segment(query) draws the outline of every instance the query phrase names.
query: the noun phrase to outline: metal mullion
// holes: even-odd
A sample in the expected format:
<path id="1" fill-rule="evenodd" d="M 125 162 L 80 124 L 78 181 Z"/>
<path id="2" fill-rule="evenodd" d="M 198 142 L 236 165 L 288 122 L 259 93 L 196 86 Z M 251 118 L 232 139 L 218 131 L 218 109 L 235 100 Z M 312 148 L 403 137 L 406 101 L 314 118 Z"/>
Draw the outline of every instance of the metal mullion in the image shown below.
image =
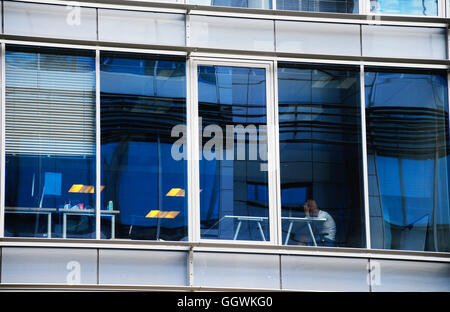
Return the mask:
<path id="1" fill-rule="evenodd" d="M 274 145 L 275 177 L 275 181 L 276 203 L 275 209 L 276 223 L 276 245 L 283 245 L 282 227 L 281 216 L 282 218 L 281 195 L 281 189 L 280 166 L 281 168 L 280 159 L 280 152 L 279 129 L 279 119 L 278 86 L 278 62 L 274 60 L 273 67 L 273 96 L 274 126 L 273 130 L 274 140 Z"/>
<path id="2" fill-rule="evenodd" d="M 101 166 L 101 151 L 100 147 L 101 141 L 100 108 L 100 50 L 96 48 L 96 109 L 95 113 L 96 119 L 96 183 L 95 181 L 96 206 L 95 210 L 96 216 L 96 239 L 101 239 L 101 228 L 100 230 L 101 222 Z"/>
<path id="3" fill-rule="evenodd" d="M 366 125 L 365 95 L 365 76 L 364 65 L 360 65 L 360 95 L 361 103 L 360 107 L 361 111 L 360 113 L 361 117 L 361 128 L 362 148 L 363 182 L 364 213 L 365 226 L 366 248 L 371 250 L 370 225 L 370 214 L 369 199 L 368 176 L 368 167 L 367 148 Z"/>
<path id="4" fill-rule="evenodd" d="M 1 136 L 0 163 L 0 238 L 4 237 L 4 228 L 5 224 L 4 220 L 5 216 L 5 168 L 5 158 L 5 120 L 6 105 L 5 100 L 6 99 L 5 95 L 6 87 L 5 74 L 6 70 L 5 65 L 6 65 L 5 58 L 5 52 L 6 50 L 4 41 L 1 44 L 1 101 L 0 115 L 1 117 Z"/>
<path id="5" fill-rule="evenodd" d="M 266 114 L 267 118 L 266 135 L 267 142 L 268 182 L 269 208 L 269 233 L 270 237 L 269 242 L 272 244 L 279 244 L 279 237 L 278 210 L 277 171 L 277 158 L 276 137 L 275 133 L 276 123 L 275 97 L 274 82 L 275 84 L 274 76 L 275 68 L 273 63 L 266 66 Z"/>
<path id="6" fill-rule="evenodd" d="M 438 0 L 438 17 L 445 18 L 447 15 L 447 7 L 446 0 Z"/>
<path id="7" fill-rule="evenodd" d="M 369 0 L 359 0 L 359 14 L 362 15 L 370 13 L 369 7 L 368 6 Z"/>
<path id="8" fill-rule="evenodd" d="M 198 114 L 198 110 L 196 101 L 197 97 L 196 64 L 192 59 L 187 59 L 186 66 L 186 75 L 187 97 L 186 101 L 187 105 L 186 132 L 188 176 L 188 220 L 189 241 L 197 242 L 200 238 L 200 216 L 199 205 L 200 201 L 199 172 L 199 162 L 198 151 L 199 143 Z"/>

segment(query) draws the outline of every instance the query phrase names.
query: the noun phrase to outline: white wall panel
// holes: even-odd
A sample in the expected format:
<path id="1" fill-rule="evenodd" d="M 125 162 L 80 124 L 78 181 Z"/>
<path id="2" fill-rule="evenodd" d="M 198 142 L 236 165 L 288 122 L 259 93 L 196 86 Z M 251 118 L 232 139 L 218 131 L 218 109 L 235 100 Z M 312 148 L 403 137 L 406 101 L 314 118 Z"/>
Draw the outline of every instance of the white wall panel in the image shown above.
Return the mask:
<path id="1" fill-rule="evenodd" d="M 93 40 L 97 40 L 96 17 L 96 9 L 73 6 L 57 5 L 49 5 L 6 1 L 4 3 L 4 33 L 10 35 L 18 35 L 42 37 L 63 38 L 74 39 Z"/>

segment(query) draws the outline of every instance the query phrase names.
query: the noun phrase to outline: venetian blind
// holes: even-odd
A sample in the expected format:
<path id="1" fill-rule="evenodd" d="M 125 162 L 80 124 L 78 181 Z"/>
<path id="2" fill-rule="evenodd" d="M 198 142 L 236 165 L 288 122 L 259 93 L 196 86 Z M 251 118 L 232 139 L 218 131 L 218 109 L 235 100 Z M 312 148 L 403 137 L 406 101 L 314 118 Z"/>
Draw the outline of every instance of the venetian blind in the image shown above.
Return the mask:
<path id="1" fill-rule="evenodd" d="M 6 51 L 6 154 L 35 155 L 55 155 L 78 156 L 95 154 L 95 60 L 92 56 L 45 53 L 39 52 Z"/>

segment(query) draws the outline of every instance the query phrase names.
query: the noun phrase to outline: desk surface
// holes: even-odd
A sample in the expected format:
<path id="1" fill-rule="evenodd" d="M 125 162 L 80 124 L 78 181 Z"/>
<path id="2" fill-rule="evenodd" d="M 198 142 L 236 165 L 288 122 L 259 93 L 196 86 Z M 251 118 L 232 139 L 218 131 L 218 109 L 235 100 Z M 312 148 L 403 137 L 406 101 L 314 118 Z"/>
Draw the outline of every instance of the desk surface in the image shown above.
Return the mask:
<path id="1" fill-rule="evenodd" d="M 315 221 L 322 222 L 326 221 L 327 220 L 326 218 L 310 217 L 282 217 L 282 220 L 287 220 L 295 222 Z"/>
<path id="2" fill-rule="evenodd" d="M 282 220 L 286 220 L 296 222 L 303 222 L 312 221 L 323 222 L 327 220 L 326 218 L 310 217 L 282 217 Z M 268 217 L 247 216 L 242 216 L 226 215 L 222 218 L 232 218 L 237 219 L 240 221 L 259 221 L 259 222 L 263 221 L 268 220 Z"/>
<path id="3" fill-rule="evenodd" d="M 51 213 L 55 212 L 70 213 L 94 213 L 96 209 L 86 209 L 64 208 L 59 208 L 61 209 L 53 208 L 41 208 L 21 207 L 6 207 L 6 211 L 12 211 L 33 212 L 40 212 Z M 117 214 L 121 212 L 118 210 L 101 210 L 100 212 L 103 214 Z"/>

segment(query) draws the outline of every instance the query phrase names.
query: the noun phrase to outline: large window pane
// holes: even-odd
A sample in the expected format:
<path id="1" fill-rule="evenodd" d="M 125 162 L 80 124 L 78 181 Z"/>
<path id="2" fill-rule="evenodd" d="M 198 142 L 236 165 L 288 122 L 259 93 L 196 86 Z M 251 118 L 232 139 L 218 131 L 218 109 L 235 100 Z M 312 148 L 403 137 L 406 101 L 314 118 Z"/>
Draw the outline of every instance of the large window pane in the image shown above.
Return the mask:
<path id="1" fill-rule="evenodd" d="M 422 15 L 423 16 L 438 16 L 438 0 L 370 0 L 370 6 L 371 12 L 375 13 L 390 14 Z"/>
<path id="2" fill-rule="evenodd" d="M 367 131 L 369 186 L 371 221 L 371 235 L 373 248 L 397 249 L 427 251 L 450 251 L 449 177 L 448 112 L 447 83 L 446 74 L 404 71 L 392 72 L 374 69 L 365 73 Z"/>
<path id="3" fill-rule="evenodd" d="M 103 53 L 101 57 L 101 160 L 103 193 L 102 199 L 102 220 L 101 237 L 155 240 L 187 240 L 187 196 L 186 160 L 181 157 L 173 157 L 172 146 L 179 139 L 171 136 L 172 129 L 178 125 L 183 133 L 186 117 L 185 62 L 181 60 L 138 55 Z"/>
<path id="4" fill-rule="evenodd" d="M 287 10 L 302 11 L 325 12 L 350 13 L 358 13 L 359 7 L 358 0 L 277 0 L 277 10 Z"/>
<path id="5" fill-rule="evenodd" d="M 91 53 L 51 49 L 16 47 L 10 46 L 6 52 L 6 147 L 5 236 L 46 237 L 74 237 L 91 238 L 95 236 L 95 59 Z"/>
<path id="6" fill-rule="evenodd" d="M 189 5 L 190 4 L 205 5 L 217 6 L 234 7 L 253 8 L 268 9 L 272 9 L 272 0 L 188 0 Z"/>
<path id="7" fill-rule="evenodd" d="M 280 166 L 283 244 L 291 244 L 346 247 L 365 247 L 363 215 L 364 208 L 363 204 L 360 117 L 360 95 L 359 72 L 355 70 L 291 64 L 279 64 L 278 75 L 279 99 L 280 149 Z"/>
<path id="8" fill-rule="evenodd" d="M 269 241 L 269 225 L 267 157 L 266 122 L 266 70 L 261 68 L 253 68 L 218 66 L 198 66 L 198 108 L 201 121 L 200 128 L 202 132 L 200 170 L 200 193 L 201 237 L 209 239 L 224 239 Z"/>

